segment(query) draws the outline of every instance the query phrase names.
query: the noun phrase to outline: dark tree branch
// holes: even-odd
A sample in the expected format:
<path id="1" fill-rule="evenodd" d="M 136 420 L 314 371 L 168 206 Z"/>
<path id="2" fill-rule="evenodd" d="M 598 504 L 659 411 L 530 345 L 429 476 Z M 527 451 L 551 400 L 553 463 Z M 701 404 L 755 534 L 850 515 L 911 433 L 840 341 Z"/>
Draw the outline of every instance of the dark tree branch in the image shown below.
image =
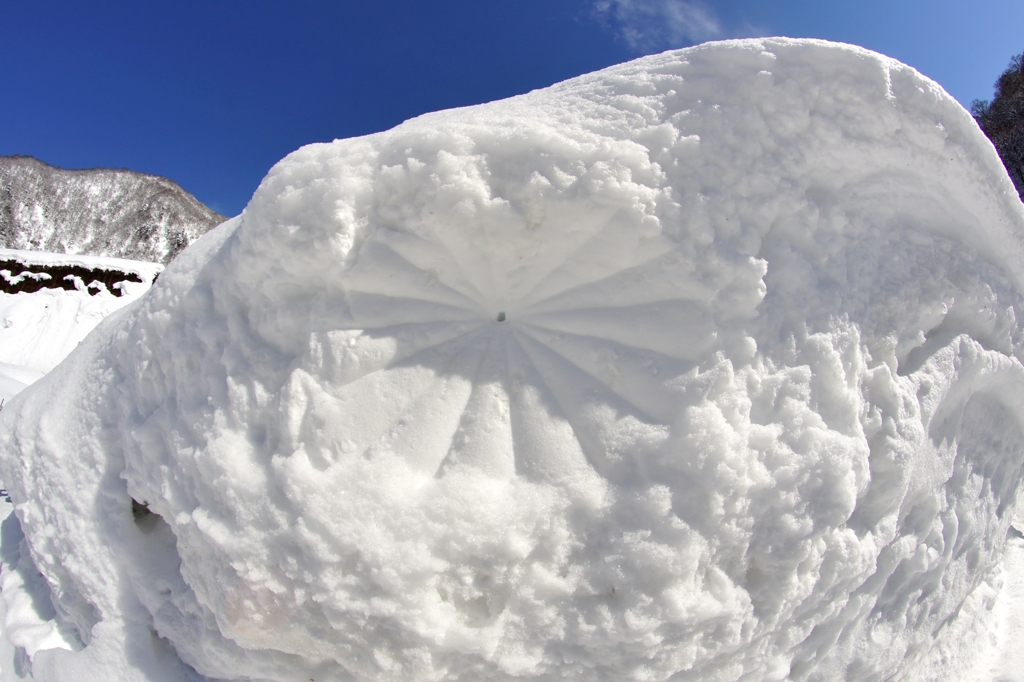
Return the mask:
<path id="1" fill-rule="evenodd" d="M 971 112 L 981 128 L 993 143 L 1011 178 L 1018 192 L 1024 201 L 1024 51 L 1012 58 L 1008 67 L 995 83 L 993 100 L 975 100 L 971 106 Z"/>

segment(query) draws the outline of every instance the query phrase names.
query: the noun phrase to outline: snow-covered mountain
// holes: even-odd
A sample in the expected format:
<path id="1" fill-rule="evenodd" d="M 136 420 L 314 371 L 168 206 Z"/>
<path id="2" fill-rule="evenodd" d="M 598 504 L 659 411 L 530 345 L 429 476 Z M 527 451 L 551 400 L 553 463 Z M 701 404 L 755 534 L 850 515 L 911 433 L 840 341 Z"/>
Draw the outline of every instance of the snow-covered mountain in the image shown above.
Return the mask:
<path id="1" fill-rule="evenodd" d="M 213 227 L 224 221 L 225 217 L 208 208 L 174 182 L 162 177 L 115 169 L 63 170 L 26 156 L 0 157 L 0 247 L 113 257 L 167 263 L 186 246 Z"/>

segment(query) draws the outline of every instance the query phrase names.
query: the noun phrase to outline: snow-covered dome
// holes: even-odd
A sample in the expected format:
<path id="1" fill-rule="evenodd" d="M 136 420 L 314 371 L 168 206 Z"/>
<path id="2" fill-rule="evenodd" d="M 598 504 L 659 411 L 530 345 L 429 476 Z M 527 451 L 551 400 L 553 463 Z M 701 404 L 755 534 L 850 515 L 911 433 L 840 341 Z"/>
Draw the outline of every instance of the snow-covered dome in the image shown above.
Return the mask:
<path id="1" fill-rule="evenodd" d="M 288 681 L 697 680 L 866 680 L 965 668 L 983 644 L 1024 461 L 1024 375 L 1020 315 L 1024 285 L 1024 212 L 995 153 L 965 110 L 915 70 L 860 48 L 812 41 L 766 39 L 711 44 L 644 58 L 508 100 L 420 117 L 381 134 L 300 148 L 272 169 L 243 213 L 186 249 L 139 304 L 106 321 L 64 364 L 4 408 L 1 476 L 14 499 L 33 557 L 52 588 L 59 618 L 78 633 L 80 651 L 41 651 L 31 660 L 37 677 L 187 679 L 187 665 L 212 678 Z"/>

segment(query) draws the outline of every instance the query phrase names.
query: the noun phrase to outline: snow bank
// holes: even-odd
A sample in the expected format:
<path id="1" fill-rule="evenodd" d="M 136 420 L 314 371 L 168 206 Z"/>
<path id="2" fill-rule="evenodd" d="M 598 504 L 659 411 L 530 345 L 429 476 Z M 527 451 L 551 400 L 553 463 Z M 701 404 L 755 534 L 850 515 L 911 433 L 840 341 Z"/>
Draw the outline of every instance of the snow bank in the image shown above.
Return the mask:
<path id="1" fill-rule="evenodd" d="M 0 248 L 0 261 L 15 261 L 29 268 L 34 266 L 63 267 L 73 267 L 108 272 L 116 272 L 136 275 L 146 284 L 152 283 L 164 268 L 162 264 L 153 262 L 123 259 L 111 257 L 58 253 Z"/>
<path id="2" fill-rule="evenodd" d="M 62 258 L 57 254 L 26 252 L 0 249 L 0 291 L 11 294 L 20 293 L 34 293 L 44 289 L 61 289 L 69 291 L 83 291 L 93 296 L 105 291 L 117 297 L 142 293 L 146 290 L 162 269 L 159 264 L 100 258 Z"/>
<path id="3" fill-rule="evenodd" d="M 1024 463 L 1024 376 L 1020 314 L 1024 284 L 1024 211 L 991 146 L 955 100 L 910 68 L 859 48 L 818 42 L 769 39 L 711 44 L 642 59 L 502 102 L 423 116 L 385 133 L 301 148 L 273 168 L 244 212 L 183 251 L 142 301 L 86 338 L 79 352 L 4 408 L 2 477 L 11 491 L 33 558 L 52 588 L 57 620 L 77 632 L 76 651 L 47 648 L 30 657 L 35 679 L 183 679 L 197 672 L 215 678 L 274 680 L 878 680 L 893 675 L 962 679 L 997 638 L 1001 566 Z"/>
<path id="4" fill-rule="evenodd" d="M 60 273 L 64 269 L 92 273 L 94 278 L 80 276 L 72 287 L 45 287 L 31 293 L 0 293 L 0 398 L 7 400 L 35 381 L 62 361 L 103 318 L 140 298 L 163 268 L 160 264 L 120 259 L 0 249 L 0 265 L 16 263 L 18 268 L 0 270 L 1 284 L 52 272 Z M 105 281 L 90 287 L 95 278 Z"/>
<path id="5" fill-rule="evenodd" d="M 16 263 L 19 267 L 0 274 L 6 282 L 63 268 L 94 273 L 99 279 L 113 281 L 114 292 L 105 284 L 90 287 L 92 280 L 86 282 L 80 277 L 71 291 L 60 287 L 40 289 L 31 293 L 0 293 L 0 398 L 8 399 L 60 363 L 103 318 L 141 297 L 164 267 L 160 264 L 120 259 L 0 249 L 0 263 Z"/>

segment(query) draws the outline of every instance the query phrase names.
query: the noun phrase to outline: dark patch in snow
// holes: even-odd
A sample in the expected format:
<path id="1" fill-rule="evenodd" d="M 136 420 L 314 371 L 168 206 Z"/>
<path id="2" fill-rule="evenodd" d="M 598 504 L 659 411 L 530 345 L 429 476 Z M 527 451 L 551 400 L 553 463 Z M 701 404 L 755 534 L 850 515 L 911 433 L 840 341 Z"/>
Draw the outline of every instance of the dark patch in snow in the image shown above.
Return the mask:
<path id="1" fill-rule="evenodd" d="M 17 260 L 0 260 L 0 291 L 7 293 L 33 293 L 45 288 L 70 290 L 85 290 L 94 295 L 104 288 L 118 298 L 125 293 L 120 285 L 123 282 L 142 283 L 142 279 L 138 274 L 114 269 L 90 268 L 78 266 L 57 265 L 25 264 Z"/>

